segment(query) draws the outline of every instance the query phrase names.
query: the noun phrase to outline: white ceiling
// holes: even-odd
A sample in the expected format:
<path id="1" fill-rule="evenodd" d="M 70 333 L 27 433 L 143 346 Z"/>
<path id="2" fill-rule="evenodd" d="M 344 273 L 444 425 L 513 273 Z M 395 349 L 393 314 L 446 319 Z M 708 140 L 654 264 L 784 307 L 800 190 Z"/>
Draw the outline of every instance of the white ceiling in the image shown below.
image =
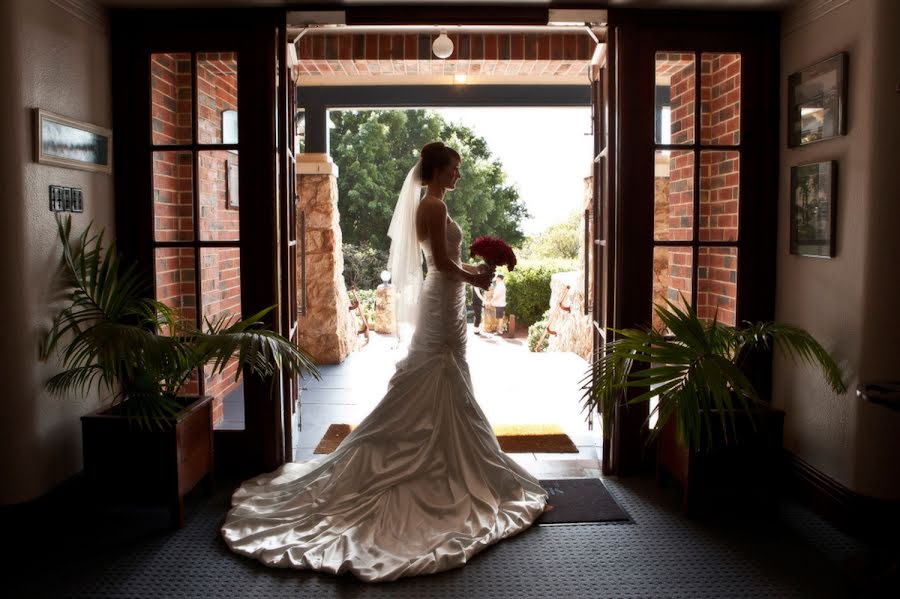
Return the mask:
<path id="1" fill-rule="evenodd" d="M 609 7 L 622 8 L 686 9 L 755 10 L 780 10 L 801 0 L 609 0 L 605 4 Z M 95 0 L 101 5 L 112 8 L 132 7 L 130 8 L 217 7 L 285 6 L 297 10 L 302 10 L 303 3 L 296 0 Z M 313 3 L 318 6 L 328 5 L 337 8 L 355 6 L 403 5 L 430 6 L 453 5 L 467 6 L 478 5 L 513 5 L 539 7 L 552 5 L 548 0 L 344 0 L 320 0 Z M 605 3 L 589 0 L 567 0 L 565 6 L 583 5 L 595 8 Z"/>

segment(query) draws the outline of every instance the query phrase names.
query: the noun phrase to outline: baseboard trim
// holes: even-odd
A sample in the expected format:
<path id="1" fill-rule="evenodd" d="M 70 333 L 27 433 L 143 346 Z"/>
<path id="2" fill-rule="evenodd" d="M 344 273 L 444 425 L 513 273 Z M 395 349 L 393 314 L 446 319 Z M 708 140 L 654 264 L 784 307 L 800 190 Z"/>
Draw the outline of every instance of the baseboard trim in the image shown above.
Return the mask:
<path id="1" fill-rule="evenodd" d="M 831 478 L 792 453 L 785 451 L 787 485 L 792 495 L 818 513 L 827 520 L 842 530 L 852 535 L 869 539 L 875 539 L 889 536 L 895 538 L 900 531 L 900 502 L 883 500 L 857 493 Z"/>

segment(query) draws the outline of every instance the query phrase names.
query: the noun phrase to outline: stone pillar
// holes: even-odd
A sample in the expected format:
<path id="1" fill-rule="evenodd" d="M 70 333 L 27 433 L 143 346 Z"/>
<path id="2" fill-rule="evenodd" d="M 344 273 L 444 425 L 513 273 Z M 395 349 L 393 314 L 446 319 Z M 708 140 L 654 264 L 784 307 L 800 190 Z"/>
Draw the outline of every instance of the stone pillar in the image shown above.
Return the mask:
<path id="1" fill-rule="evenodd" d="M 305 261 L 306 313 L 299 316 L 299 345 L 314 357 L 319 364 L 334 364 L 342 362 L 358 345 L 356 325 L 349 309 L 350 301 L 343 277 L 342 237 L 339 223 L 337 177 L 338 169 L 327 154 L 300 154 L 297 159 L 296 172 L 300 211 L 305 218 L 305 231 L 297 230 L 298 240 L 304 239 L 306 250 Z M 302 293 L 304 256 L 300 256 L 297 264 L 298 295 Z M 298 227 L 304 222 L 298 217 Z"/>
<path id="2" fill-rule="evenodd" d="M 373 328 L 375 332 L 387 334 L 395 334 L 394 299 L 394 289 L 391 285 L 380 284 L 375 291 L 375 320 Z"/>

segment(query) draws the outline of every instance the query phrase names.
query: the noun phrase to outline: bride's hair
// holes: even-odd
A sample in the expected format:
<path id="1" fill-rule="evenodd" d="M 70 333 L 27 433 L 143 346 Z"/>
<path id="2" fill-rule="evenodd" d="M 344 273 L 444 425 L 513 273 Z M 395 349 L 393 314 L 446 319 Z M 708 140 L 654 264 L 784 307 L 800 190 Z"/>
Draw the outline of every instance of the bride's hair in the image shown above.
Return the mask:
<path id="1" fill-rule="evenodd" d="M 421 177 L 424 184 L 429 183 L 436 174 L 450 163 L 453 158 L 460 160 L 460 155 L 453 149 L 445 145 L 441 141 L 436 141 L 425 145 L 421 151 Z"/>

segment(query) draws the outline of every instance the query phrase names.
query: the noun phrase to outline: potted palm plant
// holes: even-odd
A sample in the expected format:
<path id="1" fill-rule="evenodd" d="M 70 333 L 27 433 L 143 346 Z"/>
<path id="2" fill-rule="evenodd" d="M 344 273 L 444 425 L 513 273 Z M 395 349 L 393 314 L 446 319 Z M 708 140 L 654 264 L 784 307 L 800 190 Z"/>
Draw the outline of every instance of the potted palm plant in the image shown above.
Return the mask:
<path id="1" fill-rule="evenodd" d="M 670 474 L 682 484 L 685 511 L 693 512 L 698 491 L 713 483 L 729 487 L 740 487 L 740 478 L 752 479 L 763 495 L 772 489 L 761 482 L 761 477 L 772 480 L 780 460 L 784 414 L 762 399 L 748 376 L 753 355 L 771 349 L 779 350 L 796 360 L 818 366 L 832 390 L 838 394 L 846 391 L 840 369 L 830 354 L 805 330 L 785 324 L 770 322 L 747 323 L 742 327 L 728 326 L 714 319 L 705 322 L 682 297 L 685 309 L 666 299 L 666 305 L 655 305 L 655 311 L 665 328 L 660 331 L 651 328 L 616 330 L 617 339 L 606 344 L 584 381 L 583 409 L 600 411 L 604 436 L 614 434 L 612 416 L 618 408 L 637 403 L 655 401 L 648 420 L 656 422 L 650 428 L 648 440 L 657 440 L 657 472 Z"/>
<path id="2" fill-rule="evenodd" d="M 265 328 L 262 320 L 272 307 L 243 320 L 225 317 L 207 322 L 202 329 L 186 322 L 166 304 L 147 296 L 150 287 L 134 264 L 126 265 L 116 251 L 115 242 L 104 248 L 104 233 L 92 234 L 90 225 L 79 237 L 72 239 L 70 218 L 57 220 L 62 250 L 60 273 L 62 300 L 39 349 L 43 360 L 58 352 L 63 369 L 45 382 L 49 392 L 83 394 L 94 386 L 112 396 L 112 404 L 82 418 L 85 476 L 99 486 L 135 493 L 144 498 L 161 495 L 171 506 L 174 523 L 183 524 L 183 496 L 209 472 L 212 466 L 212 414 L 210 397 L 183 396 L 183 392 L 203 366 L 212 374 L 221 373 L 230 363 L 237 363 L 237 376 L 245 370 L 266 378 L 282 370 L 319 376 L 313 358 L 276 333 Z"/>

